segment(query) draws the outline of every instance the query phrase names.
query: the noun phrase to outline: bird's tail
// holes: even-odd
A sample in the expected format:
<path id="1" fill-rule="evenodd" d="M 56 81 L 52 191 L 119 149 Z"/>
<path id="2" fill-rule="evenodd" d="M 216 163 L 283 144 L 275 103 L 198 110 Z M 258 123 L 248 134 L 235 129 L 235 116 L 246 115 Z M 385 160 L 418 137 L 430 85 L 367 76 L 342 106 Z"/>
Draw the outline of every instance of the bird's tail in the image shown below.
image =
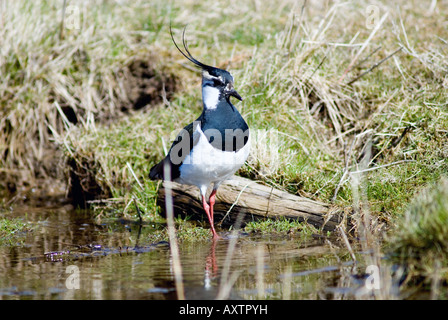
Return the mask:
<path id="1" fill-rule="evenodd" d="M 165 163 L 169 165 L 169 170 L 171 170 L 171 179 L 177 178 L 175 176 L 173 177 L 174 172 L 173 171 L 173 166 L 169 158 L 169 156 L 167 156 L 161 161 L 150 169 L 149 178 L 152 180 L 165 180 L 164 171 L 164 167 Z"/>
<path id="2" fill-rule="evenodd" d="M 150 169 L 149 178 L 152 180 L 159 180 L 164 178 L 163 175 L 163 167 L 165 160 L 165 159 L 156 164 Z"/>

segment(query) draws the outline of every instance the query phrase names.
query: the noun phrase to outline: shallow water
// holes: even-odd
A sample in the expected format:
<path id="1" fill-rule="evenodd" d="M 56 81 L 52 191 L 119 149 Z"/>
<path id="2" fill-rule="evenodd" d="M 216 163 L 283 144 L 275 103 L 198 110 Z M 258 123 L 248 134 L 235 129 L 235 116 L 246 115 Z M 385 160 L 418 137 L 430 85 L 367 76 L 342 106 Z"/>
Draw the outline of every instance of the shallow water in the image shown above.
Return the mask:
<path id="1" fill-rule="evenodd" d="M 0 247 L 0 299 L 178 299 L 175 285 L 171 251 L 167 243 L 145 243 L 145 236 L 159 226 L 148 225 L 140 226 L 132 222 L 119 220 L 106 223 L 96 223 L 88 212 L 77 212 L 63 208 L 59 209 L 23 209 L 8 213 L 7 217 L 20 216 L 35 224 L 34 231 L 26 235 L 22 245 Z M 327 241 L 316 239 L 304 242 L 297 238 L 249 236 L 240 234 L 234 238 L 230 233 L 223 233 L 223 238 L 217 241 L 186 243 L 179 244 L 184 292 L 187 299 L 214 299 L 218 297 L 236 299 L 331 299 L 351 288 L 341 288 L 341 283 L 347 279 L 343 277 L 343 270 L 351 266 L 350 256 L 344 250 L 337 250 Z"/>

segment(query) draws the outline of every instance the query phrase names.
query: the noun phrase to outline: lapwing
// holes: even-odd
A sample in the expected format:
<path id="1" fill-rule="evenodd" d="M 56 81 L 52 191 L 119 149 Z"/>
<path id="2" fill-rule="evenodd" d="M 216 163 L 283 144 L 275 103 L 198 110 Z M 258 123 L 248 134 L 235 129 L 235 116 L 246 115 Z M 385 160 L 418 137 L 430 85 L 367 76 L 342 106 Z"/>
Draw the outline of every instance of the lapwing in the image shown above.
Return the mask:
<path id="1" fill-rule="evenodd" d="M 169 168 L 171 181 L 198 187 L 202 200 L 202 205 L 209 221 L 214 239 L 218 238 L 214 225 L 213 210 L 217 191 L 222 182 L 230 178 L 245 162 L 249 154 L 250 149 L 249 128 L 246 122 L 230 100 L 231 96 L 241 101 L 243 100 L 234 87 L 234 78 L 228 71 L 202 63 L 193 57 L 188 48 L 185 38 L 185 28 L 183 32 L 182 42 L 185 51 L 181 50 L 177 44 L 170 27 L 170 32 L 173 43 L 182 55 L 202 70 L 202 91 L 203 109 L 201 115 L 192 123 L 183 128 L 174 141 L 166 157 L 160 162 L 151 168 L 149 176 L 151 180 L 162 179 L 166 180 L 164 174 L 164 167 Z M 207 190 L 211 184 L 213 187 L 207 202 L 206 196 Z"/>

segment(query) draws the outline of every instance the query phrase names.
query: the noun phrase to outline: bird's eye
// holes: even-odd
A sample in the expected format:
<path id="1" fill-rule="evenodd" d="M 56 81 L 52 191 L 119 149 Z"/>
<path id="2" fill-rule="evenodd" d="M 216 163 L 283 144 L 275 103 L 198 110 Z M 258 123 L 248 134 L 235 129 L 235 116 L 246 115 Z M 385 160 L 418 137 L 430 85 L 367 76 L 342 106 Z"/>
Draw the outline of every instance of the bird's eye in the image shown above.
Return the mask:
<path id="1" fill-rule="evenodd" d="M 215 86 L 220 86 L 224 85 L 223 81 L 219 78 L 213 78 L 213 82 Z"/>

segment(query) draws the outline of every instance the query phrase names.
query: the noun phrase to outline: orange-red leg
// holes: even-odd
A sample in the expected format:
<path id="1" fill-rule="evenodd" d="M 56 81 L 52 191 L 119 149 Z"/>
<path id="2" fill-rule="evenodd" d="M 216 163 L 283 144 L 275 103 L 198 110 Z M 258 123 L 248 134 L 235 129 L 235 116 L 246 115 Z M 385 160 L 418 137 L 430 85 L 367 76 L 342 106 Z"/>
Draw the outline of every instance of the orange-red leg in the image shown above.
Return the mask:
<path id="1" fill-rule="evenodd" d="M 213 216 L 213 205 L 211 204 L 212 205 L 207 204 L 205 197 L 206 196 L 202 196 L 202 201 L 203 207 L 207 215 L 211 228 L 211 229 L 213 236 L 214 239 L 219 238 L 219 237 L 214 227 Z M 214 202 L 213 203 L 214 205 Z"/>
<path id="2" fill-rule="evenodd" d="M 209 200 L 210 208 L 210 212 L 212 224 L 214 224 L 214 205 L 216 200 L 216 196 L 217 190 L 215 189 L 213 189 L 210 195 Z"/>
<path id="3" fill-rule="evenodd" d="M 216 199 L 216 194 L 217 190 L 213 189 L 209 197 L 210 211 L 211 217 L 213 223 L 214 215 L 214 206 Z"/>

